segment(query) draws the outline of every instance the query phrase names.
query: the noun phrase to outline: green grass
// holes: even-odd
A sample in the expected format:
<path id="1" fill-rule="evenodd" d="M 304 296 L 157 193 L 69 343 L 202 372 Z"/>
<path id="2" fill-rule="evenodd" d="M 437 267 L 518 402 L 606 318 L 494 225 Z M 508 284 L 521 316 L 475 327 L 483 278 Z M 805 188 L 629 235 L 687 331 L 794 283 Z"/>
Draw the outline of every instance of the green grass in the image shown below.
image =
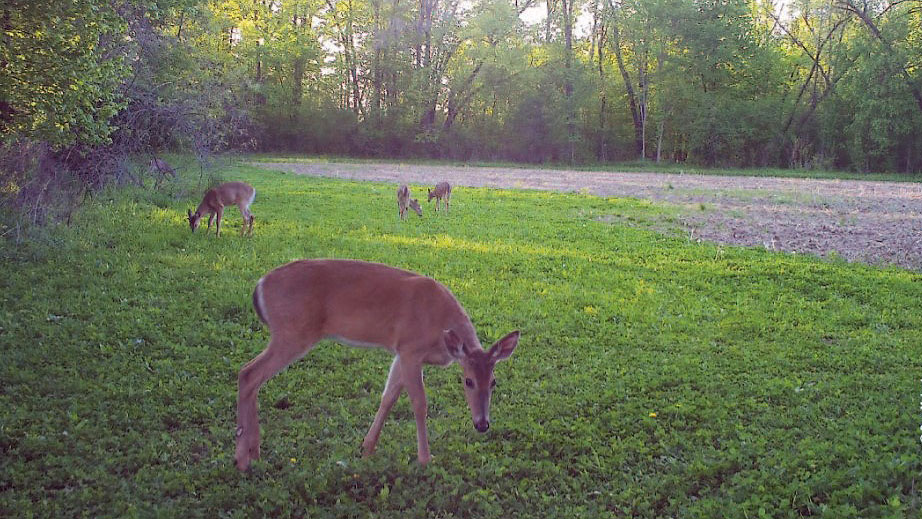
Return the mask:
<path id="1" fill-rule="evenodd" d="M 573 194 L 457 188 L 450 213 L 397 220 L 393 185 L 308 178 L 242 167 L 223 170 L 224 179 L 247 179 L 257 188 L 255 237 L 239 238 L 240 215 L 231 208 L 221 238 L 190 233 L 183 214 L 196 201 L 124 192 L 97 197 L 70 228 L 52 229 L 40 240 L 18 246 L 3 241 L 0 315 L 0 516 L 9 517 L 791 517 L 918 517 L 920 513 L 922 353 L 922 274 L 694 242 L 598 221 L 610 213 L 637 219 L 664 209 L 644 202 Z M 264 348 L 268 335 L 249 305 L 253 285 L 263 273 L 289 260 L 306 257 L 347 257 L 384 262 L 430 275 L 446 284 L 465 306 L 486 343 L 517 327 L 523 336 L 514 356 L 498 367 L 491 430 L 483 436 L 473 430 L 457 367 L 426 369 L 433 462 L 423 470 L 415 464 L 415 427 L 406 397 L 397 402 L 373 458 L 359 458 L 359 446 L 377 407 L 390 359 L 386 353 L 325 343 L 265 385 L 261 393 L 262 458 L 247 475 L 233 469 L 237 369 Z"/>
<path id="2" fill-rule="evenodd" d="M 922 182 L 922 175 L 894 173 L 864 173 L 830 170 L 767 168 L 711 168 L 689 164 L 680 164 L 668 162 L 658 164 L 653 161 L 629 161 L 617 163 L 581 165 L 553 164 L 531 164 L 504 162 L 489 162 L 477 161 L 467 162 L 425 159 L 401 159 L 387 160 L 319 155 L 315 156 L 295 155 L 279 153 L 247 154 L 247 160 L 262 162 L 327 163 L 358 163 L 379 164 L 383 162 L 443 166 L 462 166 L 495 167 L 521 169 L 572 170 L 592 172 L 643 172 L 668 174 L 796 178 L 834 180 L 855 180 L 905 182 Z"/>

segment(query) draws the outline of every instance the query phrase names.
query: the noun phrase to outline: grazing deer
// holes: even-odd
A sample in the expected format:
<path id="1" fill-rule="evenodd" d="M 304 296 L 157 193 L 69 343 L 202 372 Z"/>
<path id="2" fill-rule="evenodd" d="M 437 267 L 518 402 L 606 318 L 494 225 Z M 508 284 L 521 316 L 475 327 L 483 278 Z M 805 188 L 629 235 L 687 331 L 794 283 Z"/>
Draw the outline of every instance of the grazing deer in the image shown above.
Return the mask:
<path id="1" fill-rule="evenodd" d="M 204 214 L 209 213 L 208 232 L 215 217 L 217 217 L 216 236 L 219 236 L 224 207 L 235 204 L 239 209 L 244 220 L 241 235 L 245 232 L 252 234 L 254 217 L 248 208 L 255 198 L 255 189 L 247 183 L 234 181 L 225 183 L 207 191 L 202 201 L 194 212 L 190 209 L 188 213 L 188 220 L 193 233 L 199 225 L 201 219 Z"/>
<path id="2" fill-rule="evenodd" d="M 153 157 L 150 162 L 148 170 L 148 173 L 152 173 L 157 175 L 155 182 L 155 186 L 159 186 L 161 181 L 168 176 L 174 179 L 177 177 L 175 169 L 170 166 L 165 160 L 157 157 Z"/>
<path id="3" fill-rule="evenodd" d="M 383 348 L 394 354 L 378 411 L 363 442 L 363 456 L 374 452 L 386 417 L 403 390 L 407 392 L 416 420 L 418 462 L 425 465 L 431 459 L 426 425 L 427 403 L 423 382 L 423 364 L 446 366 L 458 361 L 463 371 L 465 394 L 476 431 L 485 432 L 490 426 L 489 404 L 495 384 L 494 366 L 512 354 L 519 340 L 519 331 L 510 332 L 487 350 L 483 349 L 468 315 L 448 289 L 429 277 L 379 264 L 352 260 L 318 259 L 291 262 L 268 273 L 257 284 L 252 298 L 256 313 L 269 326 L 270 338 L 267 348 L 239 371 L 235 462 L 238 469 L 244 472 L 259 455 L 258 390 L 268 379 L 307 353 L 323 338 L 354 346 Z"/>
<path id="4" fill-rule="evenodd" d="M 428 189 L 428 202 L 435 198 L 437 199 L 435 210 L 438 211 L 440 203 L 444 198 L 447 213 L 449 210 L 449 203 L 451 195 L 451 185 L 447 182 L 442 181 L 437 184 L 434 189 Z"/>
<path id="5" fill-rule="evenodd" d="M 410 193 L 409 188 L 405 185 L 401 185 L 397 190 L 397 194 L 398 214 L 401 219 L 405 219 L 408 207 L 414 210 L 421 218 L 422 212 L 417 199 L 410 199 Z"/>

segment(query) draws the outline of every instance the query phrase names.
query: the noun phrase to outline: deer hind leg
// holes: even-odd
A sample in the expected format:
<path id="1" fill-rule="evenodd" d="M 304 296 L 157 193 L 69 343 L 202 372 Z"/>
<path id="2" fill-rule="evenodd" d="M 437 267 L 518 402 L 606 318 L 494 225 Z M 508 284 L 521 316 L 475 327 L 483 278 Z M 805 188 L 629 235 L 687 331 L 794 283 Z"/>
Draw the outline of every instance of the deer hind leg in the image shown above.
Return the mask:
<path id="1" fill-rule="evenodd" d="M 372 425 L 365 437 L 363 443 L 363 456 L 368 456 L 374 453 L 385 420 L 391 409 L 399 397 L 403 387 L 399 356 L 396 355 L 391 365 L 379 408 L 376 414 Z"/>
<path id="2" fill-rule="evenodd" d="M 266 349 L 242 368 L 238 375 L 238 386 L 236 444 L 235 459 L 238 470 L 244 471 L 248 469 L 251 461 L 260 458 L 260 438 L 258 414 L 258 395 L 260 387 L 270 378 L 309 351 L 320 337 L 294 340 L 272 337 Z"/>
<path id="3" fill-rule="evenodd" d="M 252 214 L 249 209 L 249 206 L 241 203 L 238 207 L 241 213 L 243 220 L 243 225 L 240 232 L 241 236 L 246 235 L 252 235 L 252 226 L 254 218 Z"/>

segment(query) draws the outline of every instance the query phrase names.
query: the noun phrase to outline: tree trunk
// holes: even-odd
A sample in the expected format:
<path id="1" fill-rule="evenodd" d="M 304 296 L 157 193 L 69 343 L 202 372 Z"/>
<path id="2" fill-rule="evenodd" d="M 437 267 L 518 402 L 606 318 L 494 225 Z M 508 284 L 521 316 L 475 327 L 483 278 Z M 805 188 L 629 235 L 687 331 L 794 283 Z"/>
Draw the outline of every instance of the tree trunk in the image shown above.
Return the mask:
<path id="1" fill-rule="evenodd" d="M 641 132 L 640 155 L 640 159 L 646 159 L 646 134 L 648 115 L 649 87 L 649 78 L 647 50 L 646 48 L 641 52 L 637 66 L 638 68 L 637 72 L 640 89 L 640 95 L 639 112 L 641 123 Z"/>
<path id="2" fill-rule="evenodd" d="M 607 162 L 608 158 L 606 140 L 606 112 L 607 106 L 606 81 L 604 69 L 604 63 L 605 57 L 604 52 L 606 33 L 606 26 L 597 3 L 595 4 L 596 16 L 597 34 L 598 70 L 600 83 L 599 98 L 599 122 L 597 152 L 597 159 L 601 162 Z"/>
<path id="3" fill-rule="evenodd" d="M 356 115 L 360 114 L 362 110 L 361 93 L 358 76 L 354 34 L 354 28 L 352 19 L 353 7 L 352 0 L 349 0 L 348 4 L 349 14 L 346 25 L 346 40 L 351 58 L 351 62 L 349 65 L 349 71 L 352 83 L 353 103 L 353 110 Z"/>
<path id="4" fill-rule="evenodd" d="M 449 132 L 459 112 L 469 102 L 475 90 L 471 88 L 484 62 L 480 60 L 466 80 L 462 88 L 459 92 L 452 92 L 447 103 L 447 111 L 446 118 L 443 125 L 443 130 Z"/>
<path id="5" fill-rule="evenodd" d="M 380 0 L 372 0 L 373 12 L 374 36 L 374 55 L 372 65 L 372 83 L 374 95 L 372 102 L 375 117 L 380 117 L 382 96 L 382 80 L 383 74 L 381 69 L 382 65 L 381 23 Z"/>
<path id="6" fill-rule="evenodd" d="M 565 50 L 565 70 L 564 89 L 567 133 L 568 139 L 568 150 L 569 160 L 572 165 L 575 159 L 575 112 L 573 104 L 572 59 L 573 50 L 572 47 L 572 33 L 573 19 L 572 14 L 573 4 L 573 0 L 561 0 L 561 7 L 562 7 Z"/>
<path id="7" fill-rule="evenodd" d="M 184 21 L 185 9 L 183 9 L 180 13 L 179 19 L 177 23 L 177 32 L 176 37 L 179 42 L 182 42 L 182 33 Z"/>
<path id="8" fill-rule="evenodd" d="M 552 38 L 551 29 L 552 24 L 552 20 L 555 8 L 556 0 L 546 0 L 546 13 L 545 36 L 545 42 L 550 42 Z"/>
<path id="9" fill-rule="evenodd" d="M 615 53 L 616 61 L 624 83 L 631 112 L 635 136 L 635 152 L 642 157 L 643 149 L 643 124 L 637 106 L 636 96 L 630 75 L 625 65 L 621 51 L 620 35 L 617 18 L 613 14 L 613 19 L 611 28 L 612 36 L 612 45 Z M 610 2 L 610 7 L 614 14 L 614 8 Z"/>
<path id="10" fill-rule="evenodd" d="M 300 106 L 302 101 L 303 93 L 303 80 L 305 69 L 305 61 L 303 57 L 299 56 L 295 58 L 293 65 L 293 76 L 292 97 L 292 101 L 295 106 Z"/>

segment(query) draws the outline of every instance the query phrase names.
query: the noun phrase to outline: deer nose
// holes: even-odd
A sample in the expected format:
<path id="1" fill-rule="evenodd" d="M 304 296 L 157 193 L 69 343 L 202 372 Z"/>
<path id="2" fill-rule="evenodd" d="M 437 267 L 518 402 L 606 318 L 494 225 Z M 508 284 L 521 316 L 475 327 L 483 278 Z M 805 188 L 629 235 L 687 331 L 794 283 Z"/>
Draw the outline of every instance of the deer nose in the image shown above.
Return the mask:
<path id="1" fill-rule="evenodd" d="M 476 430 L 482 433 L 486 432 L 489 428 L 489 422 L 485 420 L 475 422 L 475 426 Z"/>

